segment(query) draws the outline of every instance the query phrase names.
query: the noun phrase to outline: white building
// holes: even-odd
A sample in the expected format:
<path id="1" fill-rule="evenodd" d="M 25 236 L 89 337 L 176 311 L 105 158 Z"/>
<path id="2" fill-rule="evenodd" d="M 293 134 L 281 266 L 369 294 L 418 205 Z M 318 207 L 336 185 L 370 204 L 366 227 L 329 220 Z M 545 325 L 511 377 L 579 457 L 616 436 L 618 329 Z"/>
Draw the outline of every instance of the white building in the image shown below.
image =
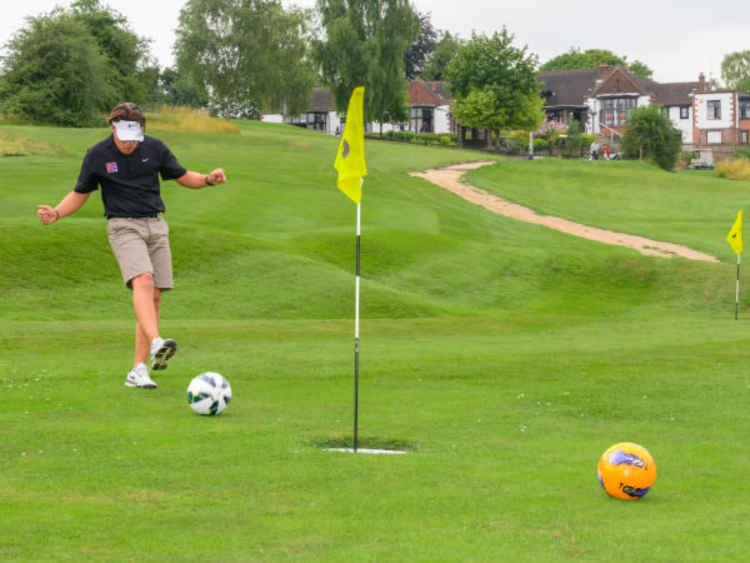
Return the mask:
<path id="1" fill-rule="evenodd" d="M 581 122 L 588 133 L 613 138 L 623 133 L 630 114 L 635 108 L 655 104 L 662 105 L 673 124 L 681 133 L 684 150 L 731 152 L 739 145 L 747 145 L 750 134 L 750 96 L 732 91 L 717 91 L 712 89 L 702 73 L 697 82 L 661 83 L 639 77 L 624 68 L 603 64 L 595 69 L 585 70 L 542 72 L 538 77 L 544 84 L 543 93 L 547 119 L 565 123 L 574 118 Z"/>

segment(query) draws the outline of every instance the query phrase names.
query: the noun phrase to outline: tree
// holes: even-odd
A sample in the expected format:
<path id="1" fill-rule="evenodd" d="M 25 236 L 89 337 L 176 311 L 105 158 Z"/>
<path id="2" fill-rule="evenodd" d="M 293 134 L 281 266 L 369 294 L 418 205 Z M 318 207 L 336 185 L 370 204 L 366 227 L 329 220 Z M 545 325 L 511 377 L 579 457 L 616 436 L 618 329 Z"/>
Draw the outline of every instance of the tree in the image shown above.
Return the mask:
<path id="1" fill-rule="evenodd" d="M 159 80 L 159 87 L 163 102 L 169 105 L 174 106 L 204 107 L 208 105 L 209 101 L 204 92 L 190 82 L 188 78 L 180 74 L 176 68 L 166 68 L 160 73 Z"/>
<path id="2" fill-rule="evenodd" d="M 750 92 L 750 49 L 744 51 L 734 52 L 727 55 L 723 58 L 721 66 L 721 74 L 723 80 L 729 88 L 745 92 Z"/>
<path id="3" fill-rule="evenodd" d="M 16 34 L 7 45 L 8 53 L 3 62 L 4 74 L 0 89 L 0 109 L 5 112 L 33 122 L 72 126 L 88 126 L 101 123 L 99 112 L 109 110 L 118 101 L 118 92 L 110 80 L 109 62 L 86 27 L 78 18 L 60 9 L 56 9 L 49 13 L 27 19 L 27 25 Z"/>
<path id="4" fill-rule="evenodd" d="M 574 118 L 569 120 L 565 132 L 564 144 L 562 153 L 565 158 L 577 158 L 581 156 L 581 151 L 583 142 L 580 122 Z"/>
<path id="5" fill-rule="evenodd" d="M 461 47 L 446 69 L 445 74 L 454 100 L 453 113 L 459 123 L 474 127 L 492 129 L 499 140 L 499 130 L 505 128 L 535 130 L 543 120 L 543 101 L 539 94 L 539 84 L 536 80 L 536 55 L 528 54 L 526 47 L 518 48 L 512 45 L 513 37 L 504 27 L 501 33 L 496 32 L 490 37 L 474 34 L 471 40 Z"/>
<path id="6" fill-rule="evenodd" d="M 446 31 L 442 36 L 429 56 L 424 65 L 421 75 L 422 79 L 430 81 L 438 81 L 443 80 L 444 71 L 448 64 L 458 51 L 461 45 L 461 41 Z"/>
<path id="7" fill-rule="evenodd" d="M 668 116 L 660 105 L 641 106 L 633 110 L 628 119 L 628 123 L 623 136 L 623 148 L 625 158 L 631 158 L 646 159 L 652 161 L 665 170 L 673 169 L 681 149 L 682 143 L 682 137 L 680 131 L 675 128 Z"/>
<path id="8" fill-rule="evenodd" d="M 241 117 L 256 118 L 262 109 L 281 109 L 290 114 L 299 114 L 307 108 L 315 78 L 307 41 L 307 16 L 305 11 L 294 8 L 286 11 L 278 0 L 189 0 L 180 12 L 175 49 L 179 74 L 185 76 L 186 83 L 196 88 L 198 97 L 208 97 L 212 108 L 225 117 Z"/>
<path id="9" fill-rule="evenodd" d="M 405 71 L 407 79 L 412 80 L 421 74 L 426 61 L 437 46 L 437 33 L 431 22 L 429 13 L 419 13 L 417 15 L 419 20 L 420 30 L 416 40 L 410 45 L 405 54 Z"/>
<path id="10" fill-rule="evenodd" d="M 419 33 L 419 21 L 408 0 L 318 0 L 318 7 L 326 37 L 315 42 L 314 47 L 324 83 L 332 90 L 337 109 L 343 112 L 346 108 L 353 89 L 361 85 L 365 85 L 365 121 L 377 121 L 381 123 L 406 120 L 408 116 L 406 98 L 408 84 L 404 67 L 405 53 Z"/>
<path id="11" fill-rule="evenodd" d="M 602 49 L 590 49 L 583 52 L 579 48 L 572 47 L 569 51 L 550 60 L 543 64 L 540 68 L 541 71 L 566 70 L 592 69 L 603 63 L 613 66 L 621 66 L 625 67 L 638 76 L 645 78 L 651 78 L 654 72 L 645 64 L 637 60 L 632 63 L 627 63 L 627 57 L 621 57 L 608 50 Z"/>
<path id="12" fill-rule="evenodd" d="M 96 41 L 101 51 L 107 59 L 108 81 L 117 92 L 117 97 L 120 101 L 125 100 L 141 103 L 147 102 L 153 94 L 159 67 L 149 59 L 149 41 L 138 36 L 129 28 L 127 19 L 112 8 L 103 6 L 99 0 L 78 0 L 71 5 L 71 14 L 84 25 Z"/>
<path id="13" fill-rule="evenodd" d="M 628 65 L 630 71 L 637 76 L 644 78 L 652 79 L 653 75 L 653 71 L 644 63 L 638 60 L 634 60 L 633 62 Z"/>

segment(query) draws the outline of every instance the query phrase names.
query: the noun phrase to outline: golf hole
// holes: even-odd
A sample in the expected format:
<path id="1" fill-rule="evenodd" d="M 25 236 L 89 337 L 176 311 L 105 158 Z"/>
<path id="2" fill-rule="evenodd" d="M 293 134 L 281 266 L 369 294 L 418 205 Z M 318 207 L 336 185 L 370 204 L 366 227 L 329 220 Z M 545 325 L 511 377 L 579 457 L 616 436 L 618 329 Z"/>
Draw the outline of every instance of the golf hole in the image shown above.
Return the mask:
<path id="1" fill-rule="evenodd" d="M 359 437 L 357 443 L 357 448 L 356 453 L 382 455 L 399 455 L 416 452 L 416 444 L 398 439 L 394 439 L 371 437 Z M 331 437 L 313 440 L 313 445 L 325 451 L 350 453 L 354 453 L 353 440 L 351 436 Z"/>

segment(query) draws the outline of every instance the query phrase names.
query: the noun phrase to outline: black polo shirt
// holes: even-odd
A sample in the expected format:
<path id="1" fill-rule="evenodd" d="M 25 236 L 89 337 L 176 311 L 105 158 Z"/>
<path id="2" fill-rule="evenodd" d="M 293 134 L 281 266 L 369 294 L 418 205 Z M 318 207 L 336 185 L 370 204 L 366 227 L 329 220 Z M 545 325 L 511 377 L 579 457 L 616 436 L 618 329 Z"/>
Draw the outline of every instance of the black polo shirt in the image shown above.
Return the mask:
<path id="1" fill-rule="evenodd" d="M 121 153 L 116 146 L 112 135 L 89 149 L 83 161 L 78 180 L 74 191 L 81 193 L 89 193 L 101 186 L 106 217 L 149 217 L 165 211 L 165 207 L 160 195 L 159 173 L 163 181 L 178 178 L 188 172 L 179 163 L 167 146 L 158 139 L 147 136 L 129 156 Z"/>

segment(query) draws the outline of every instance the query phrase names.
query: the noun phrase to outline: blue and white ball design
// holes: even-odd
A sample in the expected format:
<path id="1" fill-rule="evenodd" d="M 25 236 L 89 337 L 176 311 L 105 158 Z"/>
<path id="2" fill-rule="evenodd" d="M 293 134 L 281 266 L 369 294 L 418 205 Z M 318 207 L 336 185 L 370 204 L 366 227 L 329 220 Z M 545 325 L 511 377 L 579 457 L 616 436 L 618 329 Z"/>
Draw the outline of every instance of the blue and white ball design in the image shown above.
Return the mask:
<path id="1" fill-rule="evenodd" d="M 212 372 L 206 372 L 200 374 L 192 379 L 187 389 L 187 396 L 188 402 L 193 411 L 202 415 L 217 415 L 223 412 L 231 400 L 232 394 L 231 388 L 229 383 L 225 377 L 218 373 Z"/>

